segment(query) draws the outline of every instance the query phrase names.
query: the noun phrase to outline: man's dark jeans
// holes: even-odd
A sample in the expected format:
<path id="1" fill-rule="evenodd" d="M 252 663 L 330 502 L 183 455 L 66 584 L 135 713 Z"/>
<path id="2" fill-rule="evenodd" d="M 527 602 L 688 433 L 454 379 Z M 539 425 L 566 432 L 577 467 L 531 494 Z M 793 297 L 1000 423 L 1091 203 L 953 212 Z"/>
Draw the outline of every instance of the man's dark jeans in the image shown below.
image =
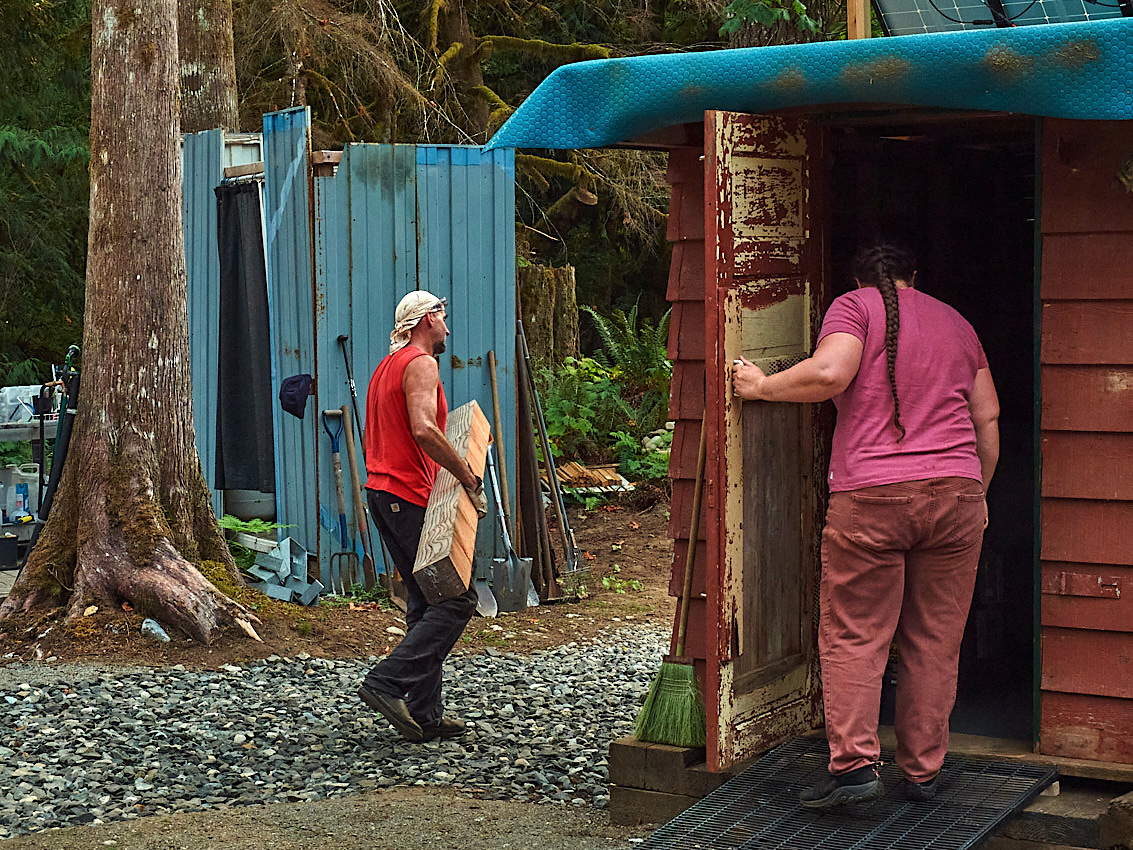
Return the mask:
<path id="1" fill-rule="evenodd" d="M 475 611 L 477 596 L 472 588 L 460 595 L 430 605 L 413 577 L 412 571 L 424 522 L 425 508 L 410 503 L 387 492 L 366 489 L 367 498 L 371 513 L 408 592 L 406 620 L 407 634 L 388 656 L 368 673 L 365 680 L 366 687 L 394 697 L 404 698 L 412 716 L 422 727 L 436 724 L 443 715 L 441 691 L 443 663 Z"/>

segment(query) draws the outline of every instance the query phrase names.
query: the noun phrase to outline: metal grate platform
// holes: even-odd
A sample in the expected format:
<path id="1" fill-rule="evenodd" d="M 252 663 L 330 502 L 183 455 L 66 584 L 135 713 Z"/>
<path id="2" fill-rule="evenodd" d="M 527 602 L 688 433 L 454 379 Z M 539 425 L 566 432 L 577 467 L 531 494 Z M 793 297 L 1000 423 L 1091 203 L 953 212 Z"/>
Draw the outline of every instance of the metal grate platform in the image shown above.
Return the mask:
<path id="1" fill-rule="evenodd" d="M 652 834 L 640 847 L 673 850 L 724 848 L 731 850 L 910 850 L 961 850 L 972 847 L 992 833 L 1005 820 L 1022 809 L 1059 775 L 1055 768 L 1036 764 L 996 762 L 949 756 L 943 766 L 941 784 L 937 797 L 932 802 L 910 802 L 897 792 L 902 778 L 891 753 L 882 753 L 881 778 L 887 794 L 873 803 L 820 812 L 800 807 L 797 794 L 824 778 L 830 753 L 824 739 L 798 738 L 765 754 L 744 771 Z"/>

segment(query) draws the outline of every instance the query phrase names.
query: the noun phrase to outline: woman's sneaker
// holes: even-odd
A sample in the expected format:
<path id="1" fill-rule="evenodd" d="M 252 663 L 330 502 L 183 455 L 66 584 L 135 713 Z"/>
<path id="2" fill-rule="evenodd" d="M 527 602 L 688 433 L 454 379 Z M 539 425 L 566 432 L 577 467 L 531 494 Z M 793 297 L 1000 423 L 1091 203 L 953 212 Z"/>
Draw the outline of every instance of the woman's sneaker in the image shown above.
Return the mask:
<path id="1" fill-rule="evenodd" d="M 831 774 L 814 786 L 800 793 L 800 802 L 803 807 L 818 809 L 827 809 L 847 804 L 866 802 L 880 798 L 884 793 L 884 788 L 880 780 L 877 765 L 871 764 L 837 775 Z"/>
<path id="2" fill-rule="evenodd" d="M 903 784 L 904 795 L 907 799 L 920 802 L 925 802 L 933 800 L 936 796 L 939 787 L 941 774 L 938 772 L 933 778 L 925 782 L 919 783 L 906 779 Z"/>

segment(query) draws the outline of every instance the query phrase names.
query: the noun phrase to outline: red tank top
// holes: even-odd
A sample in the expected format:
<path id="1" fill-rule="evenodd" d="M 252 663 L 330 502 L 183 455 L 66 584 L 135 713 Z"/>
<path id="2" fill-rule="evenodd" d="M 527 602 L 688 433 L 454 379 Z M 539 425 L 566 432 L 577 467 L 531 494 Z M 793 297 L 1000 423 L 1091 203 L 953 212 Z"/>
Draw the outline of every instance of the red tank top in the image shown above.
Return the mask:
<path id="1" fill-rule="evenodd" d="M 412 435 L 403 383 L 405 368 L 415 357 L 428 355 L 416 347 L 407 346 L 383 359 L 375 370 L 368 388 L 364 439 L 366 448 L 367 488 L 388 492 L 413 504 L 426 506 L 440 466 L 424 452 Z M 438 380 L 437 425 L 443 433 L 447 423 L 447 402 L 442 385 Z"/>

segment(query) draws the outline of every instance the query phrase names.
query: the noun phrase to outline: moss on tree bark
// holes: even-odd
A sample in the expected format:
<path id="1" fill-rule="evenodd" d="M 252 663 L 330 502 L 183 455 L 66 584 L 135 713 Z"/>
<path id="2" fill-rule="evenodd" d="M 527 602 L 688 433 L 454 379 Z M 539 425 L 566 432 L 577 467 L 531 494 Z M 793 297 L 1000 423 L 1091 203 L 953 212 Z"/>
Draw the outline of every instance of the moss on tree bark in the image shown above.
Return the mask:
<path id="1" fill-rule="evenodd" d="M 82 380 L 75 423 L 62 480 L 47 523 L 24 569 L 0 609 L 0 616 L 43 608 L 65 608 L 67 621 L 76 620 L 90 604 L 118 606 L 123 602 L 197 640 L 208 642 L 224 627 L 235 624 L 254 637 L 253 614 L 217 590 L 194 565 L 204 560 L 219 561 L 234 581 L 241 580 L 218 528 L 196 451 L 192 415 L 178 121 L 177 0 L 158 0 L 128 8 L 107 0 L 96 0 L 93 12 L 92 51 L 91 195 Z"/>

